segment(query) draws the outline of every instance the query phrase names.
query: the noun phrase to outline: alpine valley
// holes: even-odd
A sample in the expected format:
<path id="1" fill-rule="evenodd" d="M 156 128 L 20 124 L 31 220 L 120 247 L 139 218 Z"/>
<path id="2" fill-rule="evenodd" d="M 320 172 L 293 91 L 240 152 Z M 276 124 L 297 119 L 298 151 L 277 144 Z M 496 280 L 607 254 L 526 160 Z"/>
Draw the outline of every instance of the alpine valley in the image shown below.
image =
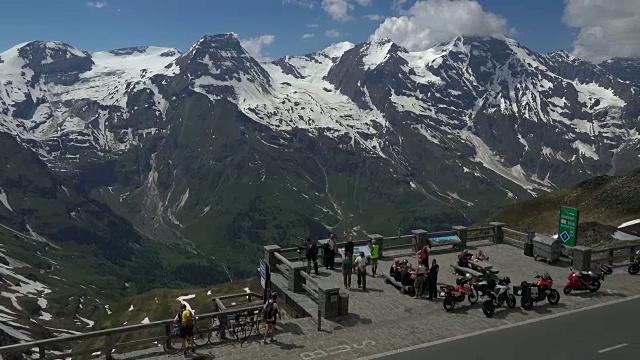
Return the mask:
<path id="1" fill-rule="evenodd" d="M 317 239 L 333 231 L 343 236 L 354 233 L 398 234 L 419 228 L 437 230 L 481 220 L 502 206 L 575 184 L 597 175 L 622 175 L 640 165 L 640 60 L 613 59 L 597 65 L 561 52 L 540 55 L 508 38 L 460 36 L 422 52 L 410 52 L 386 38 L 356 45 L 345 41 L 311 54 L 262 62 L 249 55 L 235 34 L 204 36 L 186 52 L 168 48 L 138 47 L 89 54 L 62 42 L 29 42 L 0 53 L 0 231 L 5 259 L 3 273 L 17 280 L 16 265 L 35 266 L 25 254 L 38 250 L 38 284 L 45 283 L 49 275 L 79 284 L 133 292 L 157 286 L 205 285 L 254 276 L 262 244 L 290 245 L 310 236 Z M 5 308 L 34 294 L 16 292 L 14 283 L 0 298 Z M 67 267 L 64 277 L 53 273 Z"/>

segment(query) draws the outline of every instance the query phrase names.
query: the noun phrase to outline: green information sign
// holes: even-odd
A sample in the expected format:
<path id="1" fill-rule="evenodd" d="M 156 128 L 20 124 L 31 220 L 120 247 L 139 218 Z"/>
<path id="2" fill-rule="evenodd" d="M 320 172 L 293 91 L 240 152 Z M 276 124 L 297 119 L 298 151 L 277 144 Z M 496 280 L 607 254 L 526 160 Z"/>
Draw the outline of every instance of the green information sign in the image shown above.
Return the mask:
<path id="1" fill-rule="evenodd" d="M 579 218 L 579 210 L 574 208 L 566 207 L 561 207 L 560 211 L 558 233 L 558 239 L 562 241 L 564 245 L 571 246 L 576 246 L 577 229 Z"/>

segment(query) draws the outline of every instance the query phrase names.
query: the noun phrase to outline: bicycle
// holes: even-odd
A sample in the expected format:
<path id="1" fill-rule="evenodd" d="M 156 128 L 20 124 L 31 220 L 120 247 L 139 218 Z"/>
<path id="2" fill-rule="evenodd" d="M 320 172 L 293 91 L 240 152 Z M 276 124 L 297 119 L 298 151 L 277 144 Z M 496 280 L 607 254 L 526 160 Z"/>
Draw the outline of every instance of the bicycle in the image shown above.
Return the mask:
<path id="1" fill-rule="evenodd" d="M 163 347 L 164 351 L 168 354 L 176 354 L 182 350 L 182 338 L 180 335 L 180 329 L 179 325 L 174 324 L 171 334 L 166 337 L 163 343 Z M 194 324 L 193 334 L 194 342 L 197 347 L 201 347 L 207 345 L 210 341 L 211 334 L 211 330 L 205 327 L 199 327 Z"/>
<path id="2" fill-rule="evenodd" d="M 228 320 L 230 334 L 242 345 L 249 337 L 263 333 L 266 325 L 262 322 L 261 311 L 254 311 L 241 314 L 239 314 Z"/>

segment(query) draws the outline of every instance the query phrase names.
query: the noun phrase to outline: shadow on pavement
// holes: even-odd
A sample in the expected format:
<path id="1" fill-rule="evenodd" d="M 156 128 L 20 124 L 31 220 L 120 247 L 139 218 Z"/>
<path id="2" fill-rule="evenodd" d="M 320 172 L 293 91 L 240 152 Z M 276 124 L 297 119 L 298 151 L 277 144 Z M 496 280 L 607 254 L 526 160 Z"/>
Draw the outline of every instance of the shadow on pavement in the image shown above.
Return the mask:
<path id="1" fill-rule="evenodd" d="M 558 304 L 552 305 L 548 303 L 544 303 L 540 304 L 540 303 L 534 304 L 533 308 L 528 311 L 533 312 L 534 312 L 538 314 L 548 314 L 552 313 L 554 308 L 564 309 L 567 307 L 565 303 L 559 302 Z"/>
<path id="2" fill-rule="evenodd" d="M 511 309 L 504 305 L 499 308 L 497 308 L 492 318 L 500 319 L 504 319 L 511 315 L 516 314 L 523 315 L 527 314 L 527 311 L 526 311 L 520 307 L 516 306 L 515 308 Z"/>
<path id="3" fill-rule="evenodd" d="M 289 322 L 282 322 L 277 327 L 277 329 L 276 333 L 289 333 L 295 335 L 304 335 L 304 332 L 303 332 L 301 327 L 297 324 Z"/>
<path id="4" fill-rule="evenodd" d="M 373 321 L 369 318 L 364 318 L 357 314 L 353 313 L 352 313 L 336 321 L 336 322 L 344 327 L 352 327 L 360 324 L 364 325 L 368 325 L 373 323 Z"/>

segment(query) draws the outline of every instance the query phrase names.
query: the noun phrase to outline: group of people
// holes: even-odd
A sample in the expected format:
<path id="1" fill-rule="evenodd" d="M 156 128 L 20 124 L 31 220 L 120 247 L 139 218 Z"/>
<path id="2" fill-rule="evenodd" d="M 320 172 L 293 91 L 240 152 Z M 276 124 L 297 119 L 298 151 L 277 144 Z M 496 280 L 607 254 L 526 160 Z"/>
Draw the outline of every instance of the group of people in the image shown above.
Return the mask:
<path id="1" fill-rule="evenodd" d="M 413 286 L 415 290 L 415 294 L 414 298 L 424 298 L 426 291 L 430 300 L 437 298 L 437 283 L 439 268 L 436 259 L 432 260 L 431 265 L 429 265 L 429 254 L 431 250 L 431 245 L 427 245 L 415 254 L 418 262 L 415 267 L 406 260 L 401 261 L 396 258 L 389 271 L 390 275 L 398 282 L 406 286 Z"/>
<path id="2" fill-rule="evenodd" d="M 343 283 L 346 290 L 351 290 L 351 279 L 354 269 L 356 270 L 358 288 L 362 288 L 363 292 L 367 292 L 367 266 L 371 264 L 372 272 L 372 277 L 375 278 L 378 265 L 378 260 L 382 252 L 375 239 L 370 242 L 371 255 L 368 259 L 362 251 L 356 256 L 354 256 L 354 244 L 352 239 L 350 238 L 345 245 L 344 256 L 342 264 Z"/>
<path id="3" fill-rule="evenodd" d="M 458 266 L 465 267 L 469 267 L 468 265 L 469 261 L 475 261 L 473 260 L 484 261 L 488 261 L 489 257 L 484 253 L 482 249 L 479 249 L 477 253 L 475 255 L 470 253 L 469 251 L 465 249 L 458 256 Z"/>

